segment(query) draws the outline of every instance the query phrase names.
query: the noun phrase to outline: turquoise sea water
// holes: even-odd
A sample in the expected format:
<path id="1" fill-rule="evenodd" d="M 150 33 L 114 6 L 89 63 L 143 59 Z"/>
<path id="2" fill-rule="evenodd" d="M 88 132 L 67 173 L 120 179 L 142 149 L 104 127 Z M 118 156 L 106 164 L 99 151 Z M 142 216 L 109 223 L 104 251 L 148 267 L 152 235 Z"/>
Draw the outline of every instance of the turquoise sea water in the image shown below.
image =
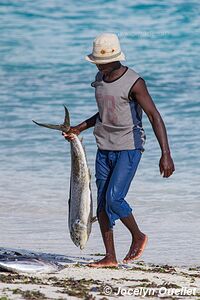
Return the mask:
<path id="1" fill-rule="evenodd" d="M 80 256 L 104 251 L 98 224 L 94 224 L 92 234 L 85 250 L 81 251 L 75 247 L 69 237 L 67 222 L 70 167 L 70 148 L 59 132 L 52 131 L 36 127 L 31 120 L 59 123 L 63 120 L 64 111 L 62 105 L 66 104 L 71 113 L 72 126 L 96 113 L 97 109 L 94 97 L 94 91 L 90 84 L 96 73 L 96 67 L 83 59 L 91 50 L 93 37 L 105 31 L 118 33 L 123 49 L 127 57 L 126 65 L 136 70 L 145 79 L 150 92 L 166 124 L 172 153 L 177 171 L 168 179 L 160 178 L 158 165 L 160 156 L 160 150 L 149 121 L 145 115 L 143 122 L 147 137 L 145 152 L 127 198 L 133 209 L 134 214 L 141 228 L 149 237 L 149 244 L 142 258 L 145 262 L 166 263 L 181 265 L 199 265 L 200 252 L 199 231 L 200 194 L 199 190 L 200 176 L 200 139 L 199 62 L 200 43 L 199 39 L 200 7 L 198 1 L 175 0 L 164 2 L 142 0 L 138 1 L 90 1 L 86 2 L 57 0 L 46 1 L 2 0 L 0 4 L 0 246 L 46 251 Z M 91 129 L 83 133 L 88 159 L 92 174 L 92 184 L 94 203 L 96 209 L 96 190 L 94 178 L 94 163 L 96 148 L 94 137 Z M 118 258 L 122 259 L 128 250 L 130 242 L 130 235 L 118 220 L 115 229 L 115 236 Z"/>

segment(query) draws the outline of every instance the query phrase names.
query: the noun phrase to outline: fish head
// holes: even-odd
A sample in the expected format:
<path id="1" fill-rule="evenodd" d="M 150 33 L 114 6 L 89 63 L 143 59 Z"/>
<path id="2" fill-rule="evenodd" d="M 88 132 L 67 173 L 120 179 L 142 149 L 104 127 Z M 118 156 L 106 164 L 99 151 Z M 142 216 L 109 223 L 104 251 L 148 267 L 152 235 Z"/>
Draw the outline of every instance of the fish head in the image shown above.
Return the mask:
<path id="1" fill-rule="evenodd" d="M 81 250 L 84 249 L 86 243 L 88 239 L 88 234 L 87 225 L 83 224 L 79 219 L 77 220 L 76 220 L 72 226 L 72 229 L 70 233 L 71 233 L 71 237 L 74 243 L 78 248 L 79 246 Z"/>

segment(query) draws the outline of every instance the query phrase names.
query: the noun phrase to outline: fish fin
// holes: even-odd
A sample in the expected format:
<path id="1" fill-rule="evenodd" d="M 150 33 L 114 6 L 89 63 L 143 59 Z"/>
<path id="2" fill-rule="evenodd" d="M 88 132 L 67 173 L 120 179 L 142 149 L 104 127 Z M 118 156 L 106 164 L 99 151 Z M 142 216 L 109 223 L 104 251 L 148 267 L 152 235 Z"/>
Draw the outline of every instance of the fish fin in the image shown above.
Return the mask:
<path id="1" fill-rule="evenodd" d="M 45 127 L 50 129 L 61 130 L 62 130 L 62 127 L 61 129 L 62 125 L 56 125 L 43 123 L 39 123 L 33 120 L 32 121 L 39 126 Z"/>
<path id="2" fill-rule="evenodd" d="M 49 124 L 43 123 L 39 123 L 33 120 L 32 121 L 39 126 L 45 127 L 51 129 L 62 131 L 66 133 L 70 130 L 70 121 L 69 112 L 65 105 L 64 104 L 65 112 L 65 116 L 64 123 L 60 125 Z"/>
<path id="3" fill-rule="evenodd" d="M 65 113 L 65 117 L 63 125 L 66 127 L 70 128 L 70 119 L 69 112 L 66 106 L 64 104 Z"/>
<path id="4" fill-rule="evenodd" d="M 86 150 L 84 145 L 83 144 L 83 136 L 82 138 L 81 136 L 80 141 L 82 145 L 83 150 L 86 158 L 87 160 Z"/>
<path id="5" fill-rule="evenodd" d="M 98 220 L 97 216 L 93 216 L 91 219 L 91 223 L 93 223 L 97 221 Z"/>

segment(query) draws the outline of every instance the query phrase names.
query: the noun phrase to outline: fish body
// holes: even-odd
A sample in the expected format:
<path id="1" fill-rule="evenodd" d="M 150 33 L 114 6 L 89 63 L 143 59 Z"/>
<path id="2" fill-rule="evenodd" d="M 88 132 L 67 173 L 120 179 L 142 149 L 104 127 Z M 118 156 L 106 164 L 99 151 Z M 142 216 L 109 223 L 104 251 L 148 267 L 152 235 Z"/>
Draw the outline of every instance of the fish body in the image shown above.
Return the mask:
<path id="1" fill-rule="evenodd" d="M 71 238 L 75 245 L 81 249 L 83 249 L 85 246 L 90 234 L 92 223 L 97 219 L 93 215 L 93 211 L 92 196 L 90 184 L 90 172 L 88 167 L 87 162 L 85 151 L 81 142 L 77 135 L 74 134 L 74 139 L 70 141 L 71 149 L 71 171 L 70 186 L 69 205 L 69 209 L 68 224 Z M 64 105 L 65 111 L 65 116 L 64 123 L 60 125 L 44 124 L 33 121 L 37 125 L 52 129 L 59 130 L 67 133 L 70 129 L 70 120 L 69 113 L 66 107 Z"/>
<path id="2" fill-rule="evenodd" d="M 14 258 L 1 259 L 0 262 L 0 269 L 3 270 L 18 273 L 51 273 L 56 272 L 62 269 L 63 267 L 55 263 L 35 258 L 28 258 L 24 257 L 16 258 L 12 257 Z"/>
<path id="3" fill-rule="evenodd" d="M 71 264 L 75 262 L 64 255 L 60 255 L 49 253 L 33 252 L 26 250 L 18 249 L 4 248 L 0 248 L 0 272 L 9 271 L 7 272 L 22 273 L 53 273 L 61 270 L 65 268 L 66 264 Z"/>
<path id="4" fill-rule="evenodd" d="M 70 186 L 69 205 L 69 209 L 68 224 L 71 238 L 75 245 L 83 249 L 89 237 L 91 230 L 92 225 L 93 209 L 92 196 L 90 182 L 90 172 L 87 163 L 86 155 L 84 149 L 80 140 L 75 134 L 74 139 L 70 142 L 71 146 L 71 171 Z"/>

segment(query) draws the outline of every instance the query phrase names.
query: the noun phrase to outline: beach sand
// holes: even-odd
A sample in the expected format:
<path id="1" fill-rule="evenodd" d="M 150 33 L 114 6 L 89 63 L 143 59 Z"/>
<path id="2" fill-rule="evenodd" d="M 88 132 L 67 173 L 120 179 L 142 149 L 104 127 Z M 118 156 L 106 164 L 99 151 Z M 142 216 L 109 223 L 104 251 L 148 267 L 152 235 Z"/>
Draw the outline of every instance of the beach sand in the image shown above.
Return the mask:
<path id="1" fill-rule="evenodd" d="M 200 268 L 179 267 L 166 265 L 162 265 L 146 264 L 142 260 L 129 264 L 119 264 L 119 267 L 113 268 L 101 268 L 97 269 L 86 266 L 86 261 L 65 264 L 61 271 L 50 274 L 17 274 L 6 272 L 0 272 L 0 300 L 17 299 L 39 300 L 48 299 L 77 299 L 94 300 L 99 299 L 103 300 L 110 299 L 142 299 L 146 298 L 151 299 L 156 299 L 160 298 L 167 299 L 200 299 Z"/>

